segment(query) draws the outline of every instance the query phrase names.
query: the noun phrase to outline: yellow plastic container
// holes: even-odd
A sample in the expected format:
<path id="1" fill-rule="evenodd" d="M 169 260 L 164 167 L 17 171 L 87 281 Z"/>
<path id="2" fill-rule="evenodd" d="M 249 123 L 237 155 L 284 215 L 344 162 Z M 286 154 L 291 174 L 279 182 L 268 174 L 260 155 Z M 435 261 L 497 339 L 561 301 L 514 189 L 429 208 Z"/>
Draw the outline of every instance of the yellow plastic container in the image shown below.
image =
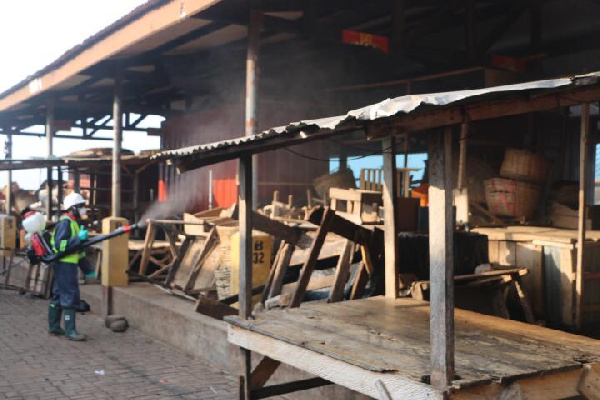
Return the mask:
<path id="1" fill-rule="evenodd" d="M 265 284 L 269 276 L 271 265 L 271 257 L 273 245 L 273 240 L 271 236 L 259 231 L 253 231 L 252 235 L 253 239 L 253 275 L 252 284 L 253 288 Z M 230 281 L 231 285 L 230 290 L 231 295 L 239 294 L 239 271 L 240 249 L 240 240 L 239 231 L 231 236 L 230 251 L 231 249 L 231 270 Z M 253 305 L 259 302 L 261 295 L 255 295 L 253 298 Z M 233 307 L 238 308 L 240 303 L 236 303 Z"/>

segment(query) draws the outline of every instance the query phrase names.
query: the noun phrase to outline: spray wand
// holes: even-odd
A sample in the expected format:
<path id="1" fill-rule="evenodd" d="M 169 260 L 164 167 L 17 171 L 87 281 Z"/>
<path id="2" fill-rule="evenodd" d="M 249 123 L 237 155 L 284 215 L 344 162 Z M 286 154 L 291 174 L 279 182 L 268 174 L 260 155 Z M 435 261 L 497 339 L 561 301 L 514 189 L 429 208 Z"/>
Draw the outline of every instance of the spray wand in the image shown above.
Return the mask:
<path id="1" fill-rule="evenodd" d="M 140 229 L 146 226 L 146 222 L 142 221 L 135 224 L 127 225 L 122 226 L 104 235 L 98 235 L 88 240 L 83 241 L 79 244 L 61 252 L 45 255 L 37 256 L 37 258 L 45 263 L 49 264 L 69 255 L 80 251 L 90 246 L 135 230 Z"/>

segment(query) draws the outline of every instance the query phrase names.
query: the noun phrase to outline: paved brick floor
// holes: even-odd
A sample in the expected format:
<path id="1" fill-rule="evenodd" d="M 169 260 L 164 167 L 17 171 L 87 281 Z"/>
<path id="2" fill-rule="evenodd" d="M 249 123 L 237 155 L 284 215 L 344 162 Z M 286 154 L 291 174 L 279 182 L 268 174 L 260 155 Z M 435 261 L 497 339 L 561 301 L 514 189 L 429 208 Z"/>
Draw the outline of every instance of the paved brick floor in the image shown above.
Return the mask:
<path id="1" fill-rule="evenodd" d="M 104 327 L 103 323 L 96 314 L 78 315 L 78 330 L 88 335 L 88 342 L 75 342 L 47 335 L 47 301 L 20 296 L 15 291 L 0 290 L 0 399 L 197 399 L 234 399 L 237 395 L 237 378 L 210 366 L 206 361 L 188 357 L 167 346 L 131 329 L 125 333 L 114 333 Z M 105 376 L 98 375 L 94 372 L 104 370 Z"/>

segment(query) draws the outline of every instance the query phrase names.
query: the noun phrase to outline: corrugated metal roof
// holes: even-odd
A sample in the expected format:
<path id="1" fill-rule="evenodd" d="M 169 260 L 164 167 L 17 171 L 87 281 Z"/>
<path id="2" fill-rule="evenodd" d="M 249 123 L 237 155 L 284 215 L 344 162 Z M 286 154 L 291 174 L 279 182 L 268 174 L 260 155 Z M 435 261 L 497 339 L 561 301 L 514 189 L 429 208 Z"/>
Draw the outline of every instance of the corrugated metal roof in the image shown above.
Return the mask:
<path id="1" fill-rule="evenodd" d="M 22 170 L 55 167 L 61 167 L 82 168 L 92 166 L 108 166 L 112 161 L 112 156 L 79 157 L 65 156 L 65 157 L 46 159 L 7 160 L 0 160 L 0 171 L 13 170 Z M 139 165 L 156 162 L 151 159 L 151 154 L 142 154 L 138 155 L 123 155 L 121 159 L 122 165 Z"/>
<path id="2" fill-rule="evenodd" d="M 358 109 L 350 111 L 343 115 L 311 120 L 303 120 L 291 123 L 287 125 L 273 128 L 252 136 L 247 136 L 172 150 L 164 151 L 154 156 L 155 159 L 166 159 L 179 160 L 192 157 L 196 158 L 236 147 L 240 147 L 247 143 L 257 144 L 270 141 L 274 138 L 294 134 L 295 139 L 304 134 L 307 138 L 314 135 L 316 131 L 335 131 L 350 125 L 359 127 L 366 122 L 373 121 L 403 114 L 409 114 L 428 107 L 441 107 L 451 105 L 467 104 L 484 99 L 500 99 L 508 95 L 551 90 L 579 85 L 583 86 L 596 84 L 600 77 L 600 71 L 588 74 L 556 79 L 542 80 L 510 85 L 506 85 L 473 90 L 467 90 L 429 94 L 407 95 L 390 99 Z"/>

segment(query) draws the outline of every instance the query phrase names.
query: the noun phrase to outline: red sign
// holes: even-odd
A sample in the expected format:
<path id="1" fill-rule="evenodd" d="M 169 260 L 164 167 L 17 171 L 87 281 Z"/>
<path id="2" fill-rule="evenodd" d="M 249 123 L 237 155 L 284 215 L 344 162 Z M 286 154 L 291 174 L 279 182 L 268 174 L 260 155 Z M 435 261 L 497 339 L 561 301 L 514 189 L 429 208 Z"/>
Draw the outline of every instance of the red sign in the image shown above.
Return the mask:
<path id="1" fill-rule="evenodd" d="M 385 53 L 389 53 L 389 39 L 388 37 L 369 34 L 358 31 L 348 30 L 343 30 L 342 35 L 342 42 L 346 44 L 358 45 L 363 46 L 367 46 L 375 48 Z"/>

